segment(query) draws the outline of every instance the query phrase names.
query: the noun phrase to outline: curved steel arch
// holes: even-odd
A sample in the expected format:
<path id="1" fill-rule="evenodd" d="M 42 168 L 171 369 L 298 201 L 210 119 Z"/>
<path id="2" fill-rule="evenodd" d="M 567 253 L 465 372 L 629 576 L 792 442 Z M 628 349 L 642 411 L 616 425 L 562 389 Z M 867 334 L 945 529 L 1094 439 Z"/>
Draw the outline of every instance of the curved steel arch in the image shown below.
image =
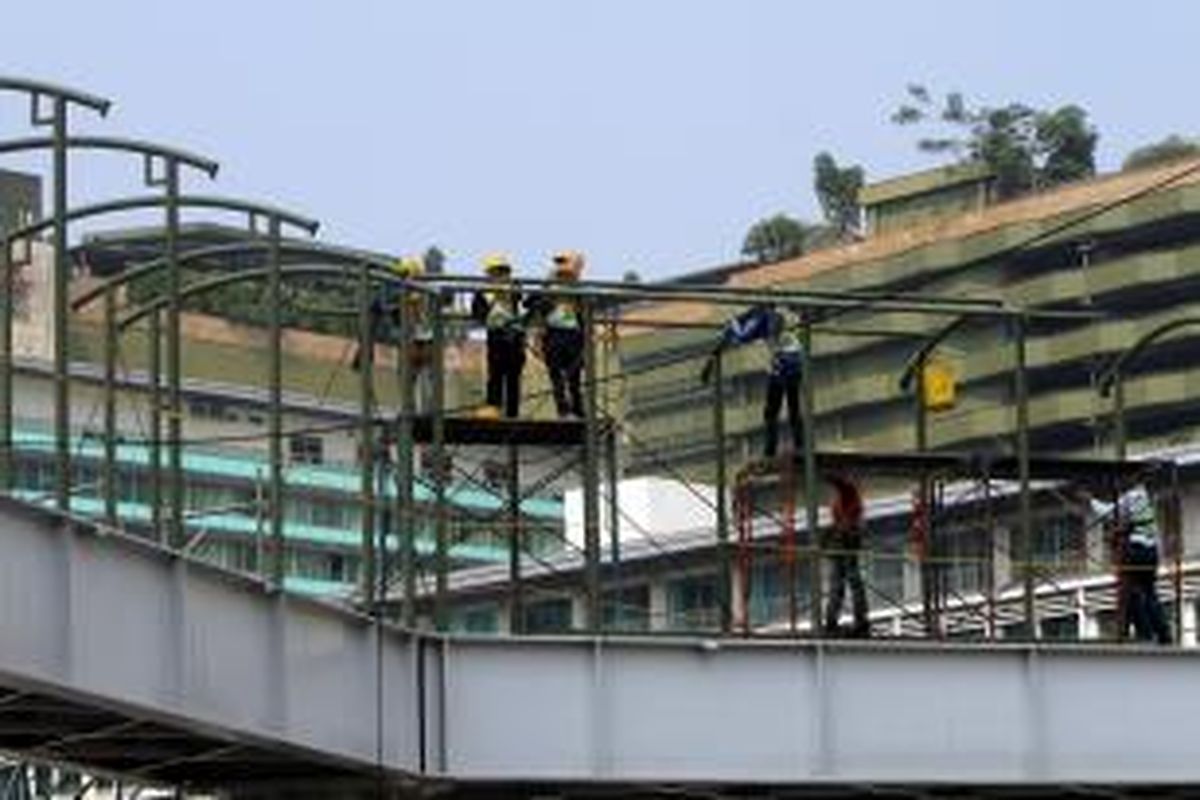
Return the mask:
<path id="1" fill-rule="evenodd" d="M 1124 369 L 1152 344 L 1168 334 L 1182 328 L 1200 324 L 1200 317 L 1186 317 L 1164 323 L 1149 331 L 1127 348 L 1113 358 L 1108 367 L 1101 375 L 1097 383 L 1097 389 L 1102 397 L 1113 396 L 1114 444 L 1115 455 L 1123 460 L 1127 453 L 1127 435 L 1125 417 Z"/>
<path id="2" fill-rule="evenodd" d="M 116 137 L 73 136 L 65 138 L 65 144 L 68 149 L 86 149 L 138 153 L 149 159 L 160 158 L 193 167 L 207 174 L 211 179 L 216 176 L 219 166 L 215 161 L 190 152 L 141 140 Z M 53 137 L 29 137 L 20 139 L 0 141 L 0 154 L 14 153 L 33 150 L 54 148 L 57 143 Z"/>
<path id="3" fill-rule="evenodd" d="M 180 299 L 192 297 L 227 286 L 270 278 L 273 267 L 257 267 L 232 273 L 227 273 L 193 283 L 180 290 Z M 279 267 L 279 275 L 292 277 L 311 276 L 343 277 L 349 280 L 359 278 L 360 271 L 351 271 L 350 265 L 327 265 L 311 264 Z M 123 330 L 150 315 L 165 308 L 169 301 L 168 297 L 159 297 L 138 307 L 120 319 L 118 329 Z M 369 276 L 382 282 L 405 286 L 411 290 L 420 291 L 420 286 L 374 266 L 369 272 Z M 357 266 L 361 267 L 369 262 L 359 261 Z"/>
<path id="4" fill-rule="evenodd" d="M 0 76 L 0 91 L 18 91 L 31 95 L 36 104 L 36 98 L 43 96 L 59 99 L 92 109 L 105 117 L 112 106 L 112 101 L 96 95 L 53 83 L 4 76 Z"/>
<path id="5" fill-rule="evenodd" d="M 180 207 L 207 208 L 243 213 L 264 218 L 273 217 L 315 236 L 320 225 L 318 221 L 278 207 L 225 197 L 197 195 L 181 195 L 175 200 Z M 70 209 L 65 216 L 65 221 L 72 222 L 112 213 L 164 207 L 171 201 L 168 197 L 157 195 L 149 195 L 108 201 Z M 5 237 L 11 242 L 18 240 L 27 240 L 53 227 L 55 223 L 53 219 L 47 218 L 9 232 Z"/>
<path id="6" fill-rule="evenodd" d="M 346 267 L 368 264 L 377 269 L 375 275 L 381 279 L 394 284 L 407 284 L 411 290 L 427 293 L 435 293 L 435 289 L 410 281 L 405 281 L 391 272 L 391 260 L 383 257 L 316 243 L 282 242 L 278 245 L 280 254 L 296 257 L 310 257 Z M 115 288 L 167 267 L 167 259 L 159 258 L 140 263 L 85 291 L 71 301 L 71 307 L 76 311 L 99 297 L 110 287 Z M 178 262 L 181 266 L 196 260 L 226 256 L 260 253 L 270 254 L 272 242 L 255 240 L 189 250 L 179 255 Z"/>
<path id="7" fill-rule="evenodd" d="M 1106 397 L 1111 393 L 1114 384 L 1121 378 L 1126 366 L 1139 356 L 1149 346 L 1168 334 L 1182 328 L 1200 324 L 1200 317 L 1187 317 L 1163 323 L 1145 334 L 1124 350 L 1113 357 L 1108 366 L 1101 375 L 1097 383 L 1101 396 Z"/>

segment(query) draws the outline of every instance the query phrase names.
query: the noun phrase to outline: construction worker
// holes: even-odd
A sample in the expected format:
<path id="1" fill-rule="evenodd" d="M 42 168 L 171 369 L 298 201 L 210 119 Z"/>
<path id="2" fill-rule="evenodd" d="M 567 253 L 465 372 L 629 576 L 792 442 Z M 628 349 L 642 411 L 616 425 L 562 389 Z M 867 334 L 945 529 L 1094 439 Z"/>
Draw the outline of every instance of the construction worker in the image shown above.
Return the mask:
<path id="1" fill-rule="evenodd" d="M 431 386 L 429 371 L 433 348 L 433 334 L 429 319 L 429 298 L 423 292 L 409 291 L 407 297 L 411 330 L 411 346 L 408 352 L 401 355 L 409 359 L 418 413 L 428 411 Z M 387 283 L 376 293 L 371 303 L 370 314 L 374 331 L 374 339 L 376 343 L 396 342 L 400 320 L 400 298 L 403 294 L 395 284 Z M 407 280 L 420 277 L 424 272 L 423 258 L 411 256 L 399 259 L 393 263 L 392 270 L 396 277 Z M 363 354 L 356 351 L 352 366 L 357 372 L 362 362 Z"/>
<path id="2" fill-rule="evenodd" d="M 552 290 L 530 298 L 530 313 L 542 320 L 545 330 L 542 340 L 543 357 L 550 376 L 557 412 L 560 418 L 584 418 L 581 382 L 585 342 L 580 302 L 576 296 L 557 294 Z M 562 251 L 554 254 L 551 278 L 554 283 L 565 286 L 576 283 L 580 278 L 584 265 L 582 253 Z"/>
<path id="3" fill-rule="evenodd" d="M 1145 487 L 1139 485 L 1121 495 L 1113 512 L 1116 540 L 1122 571 L 1120 581 L 1125 618 L 1122 623 L 1125 632 L 1132 623 L 1136 639 L 1155 642 L 1171 645 L 1172 637 L 1163 608 L 1157 594 L 1157 572 L 1159 564 L 1158 533 L 1153 502 Z"/>
<path id="4" fill-rule="evenodd" d="M 525 320 L 521 310 L 521 297 L 512 284 L 512 267 L 507 255 L 493 254 L 485 258 L 483 263 L 485 273 L 495 286 L 485 291 L 477 291 L 472 298 L 472 316 L 487 328 L 487 379 L 486 388 L 487 416 L 499 416 L 500 408 L 507 419 L 519 417 L 521 376 L 525 361 Z"/>
<path id="5" fill-rule="evenodd" d="M 870 634 L 866 593 L 859 565 L 859 553 L 862 547 L 864 506 L 860 491 L 855 481 L 849 475 L 833 474 L 825 477 L 835 492 L 830 504 L 832 524 L 826 545 L 829 550 L 832 569 L 829 600 L 826 612 L 826 633 L 831 636 L 838 636 L 841 612 L 846 585 L 850 586 L 853 617 L 852 638 L 867 638 Z"/>
<path id="6" fill-rule="evenodd" d="M 773 304 L 758 304 L 731 320 L 725 326 L 715 352 L 706 363 L 701 376 L 703 382 L 709 382 L 716 357 L 724 348 L 760 340 L 766 342 L 770 355 L 767 392 L 763 413 L 765 432 L 764 454 L 768 458 L 775 458 L 778 448 L 778 419 L 786 398 L 794 449 L 799 452 L 803 439 L 803 427 L 799 399 L 799 387 L 803 358 L 802 346 L 797 330 L 799 319 L 793 312 L 780 310 Z"/>

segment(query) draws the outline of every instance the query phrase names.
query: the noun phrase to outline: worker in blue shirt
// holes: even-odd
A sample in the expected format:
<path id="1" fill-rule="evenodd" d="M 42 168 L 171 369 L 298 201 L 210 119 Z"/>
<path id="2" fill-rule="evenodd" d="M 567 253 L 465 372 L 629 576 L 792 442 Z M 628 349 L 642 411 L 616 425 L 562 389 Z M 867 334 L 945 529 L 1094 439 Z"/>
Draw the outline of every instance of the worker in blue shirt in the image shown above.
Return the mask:
<path id="1" fill-rule="evenodd" d="M 1158 529 L 1153 501 L 1145 488 L 1138 485 L 1122 494 L 1114 507 L 1099 503 L 1095 504 L 1101 514 L 1109 515 L 1121 566 L 1120 587 L 1124 616 L 1122 623 L 1126 631 L 1132 625 L 1136 639 L 1171 645 L 1172 635 L 1157 590 L 1159 555 Z"/>
<path id="2" fill-rule="evenodd" d="M 763 413 L 765 432 L 764 454 L 768 458 L 774 458 L 778 450 L 778 419 L 785 399 L 795 451 L 801 450 L 803 438 L 803 423 L 800 408 L 799 388 L 804 355 L 798 329 L 800 321 L 795 313 L 777 308 L 774 304 L 758 304 L 731 320 L 723 328 L 716 351 L 706 364 L 702 373 L 702 381 L 708 383 L 716 355 L 725 348 L 761 340 L 766 344 L 770 357 L 766 398 Z"/>

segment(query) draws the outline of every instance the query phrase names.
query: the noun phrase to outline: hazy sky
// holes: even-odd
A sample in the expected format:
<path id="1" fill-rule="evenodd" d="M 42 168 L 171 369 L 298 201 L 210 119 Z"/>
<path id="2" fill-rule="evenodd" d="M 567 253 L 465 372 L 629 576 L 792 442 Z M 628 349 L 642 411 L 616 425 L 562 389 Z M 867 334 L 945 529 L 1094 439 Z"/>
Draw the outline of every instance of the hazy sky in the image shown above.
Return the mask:
<path id="1" fill-rule="evenodd" d="M 858 1 L 546 0 L 276 2 L 123 0 L 5 3 L 0 72 L 67 83 L 112 97 L 118 105 L 103 125 L 79 117 L 79 128 L 156 139 L 214 156 L 223 166 L 214 191 L 283 204 L 323 220 L 323 240 L 401 253 L 437 243 L 451 255 L 451 268 L 475 270 L 481 254 L 496 248 L 513 254 L 524 274 L 542 273 L 549 250 L 572 247 L 588 252 L 593 277 L 616 277 L 629 267 L 659 277 L 733 261 L 749 223 L 777 211 L 816 217 L 811 188 L 811 158 L 822 149 L 864 165 L 871 179 L 937 163 L 915 151 L 913 133 L 886 120 L 911 80 L 963 92 L 985 102 L 1080 103 L 1101 130 L 1100 166 L 1112 169 L 1130 148 L 1170 133 L 1200 134 L 1199 111 L 1188 90 L 1196 65 L 1200 4 L 1190 2 Z M 105 156 L 80 156 L 74 201 L 139 192 L 140 165 Z M 26 135 L 26 108 L 12 95 L 0 97 L 0 137 Z"/>

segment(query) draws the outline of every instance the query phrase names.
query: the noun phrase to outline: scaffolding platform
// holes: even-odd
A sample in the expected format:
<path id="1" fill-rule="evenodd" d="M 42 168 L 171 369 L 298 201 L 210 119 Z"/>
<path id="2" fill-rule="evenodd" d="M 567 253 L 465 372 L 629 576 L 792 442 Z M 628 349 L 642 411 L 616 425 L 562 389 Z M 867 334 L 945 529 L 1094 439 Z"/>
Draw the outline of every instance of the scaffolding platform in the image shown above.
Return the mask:
<path id="1" fill-rule="evenodd" d="M 585 424 L 583 420 L 561 420 L 511 419 L 505 418 L 491 419 L 468 416 L 446 416 L 444 420 L 444 440 L 447 445 L 506 445 L 510 444 L 530 446 L 581 446 L 585 437 Z M 433 438 L 433 420 L 429 415 L 413 418 L 413 435 L 416 442 L 424 444 L 431 443 Z"/>
<path id="2" fill-rule="evenodd" d="M 818 474 L 846 472 L 861 476 L 896 477 L 936 477 L 940 479 L 963 479 L 1020 480 L 1020 460 L 1013 455 L 955 451 L 917 452 L 906 453 L 882 452 L 818 451 L 815 455 Z M 1038 455 L 1028 459 L 1030 480 L 1064 480 L 1091 484 L 1124 483 L 1147 477 L 1168 467 L 1171 462 L 1101 458 L 1059 457 Z M 744 466 L 738 476 L 739 481 L 768 482 L 779 477 L 783 468 L 789 466 L 786 454 L 778 458 L 756 460 Z M 804 467 L 803 453 L 795 453 L 790 464 L 794 475 L 801 475 Z"/>

